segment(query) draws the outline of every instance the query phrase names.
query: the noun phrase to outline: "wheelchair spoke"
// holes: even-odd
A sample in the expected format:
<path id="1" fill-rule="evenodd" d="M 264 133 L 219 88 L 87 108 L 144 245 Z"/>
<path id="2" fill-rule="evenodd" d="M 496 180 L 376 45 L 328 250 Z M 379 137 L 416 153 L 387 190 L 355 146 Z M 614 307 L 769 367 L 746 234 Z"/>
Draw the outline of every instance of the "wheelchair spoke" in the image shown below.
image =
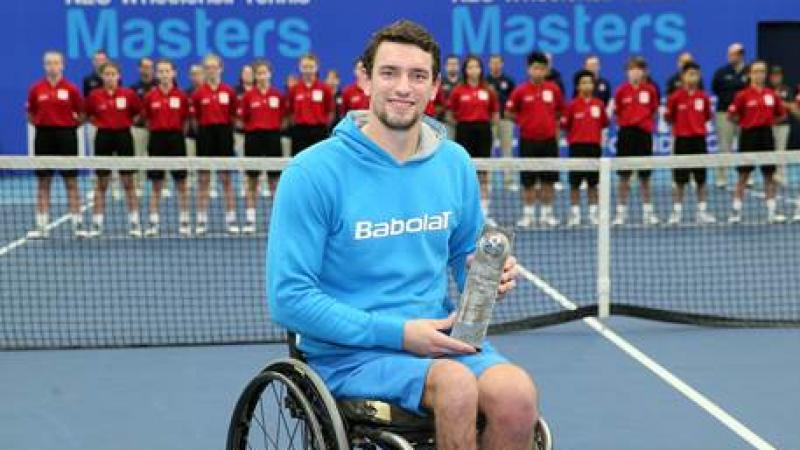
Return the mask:
<path id="1" fill-rule="evenodd" d="M 269 444 L 268 446 L 267 441 L 271 442 L 275 449 L 279 449 L 280 448 L 277 442 L 271 439 L 268 435 L 264 419 L 263 408 L 263 402 L 259 401 L 260 409 L 262 413 L 260 421 L 254 414 L 254 419 L 261 429 L 264 437 L 264 445 L 267 450 L 269 449 Z M 249 446 L 249 439 L 248 444 Z"/>

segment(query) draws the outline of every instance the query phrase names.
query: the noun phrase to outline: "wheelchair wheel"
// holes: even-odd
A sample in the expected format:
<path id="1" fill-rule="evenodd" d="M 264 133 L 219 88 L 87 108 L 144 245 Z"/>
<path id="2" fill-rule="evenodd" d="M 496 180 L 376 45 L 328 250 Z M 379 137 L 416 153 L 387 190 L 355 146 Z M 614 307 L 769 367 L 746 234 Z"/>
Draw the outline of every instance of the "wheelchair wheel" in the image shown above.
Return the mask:
<path id="1" fill-rule="evenodd" d="M 553 440 L 550 428 L 546 421 L 540 417 L 539 421 L 534 426 L 534 445 L 533 450 L 553 450 Z"/>
<path id="2" fill-rule="evenodd" d="M 316 417 L 309 401 L 298 386 L 286 375 L 273 371 L 265 370 L 254 378 L 247 386 L 237 402 L 229 429 L 226 450 L 283 449 L 293 448 L 311 450 L 327 450 L 320 424 Z"/>

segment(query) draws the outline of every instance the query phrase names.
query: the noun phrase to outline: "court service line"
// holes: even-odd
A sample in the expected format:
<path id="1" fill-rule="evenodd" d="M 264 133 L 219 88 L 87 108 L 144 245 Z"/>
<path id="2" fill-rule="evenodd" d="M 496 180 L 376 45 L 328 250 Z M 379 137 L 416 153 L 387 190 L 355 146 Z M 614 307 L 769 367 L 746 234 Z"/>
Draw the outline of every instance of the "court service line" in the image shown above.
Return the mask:
<path id="1" fill-rule="evenodd" d="M 0 256 L 4 255 L 16 248 L 23 245 L 31 240 L 26 235 L 0 248 Z M 67 213 L 47 225 L 46 227 L 48 231 L 53 229 L 61 225 L 70 219 L 71 213 Z M 80 213 L 82 214 L 93 205 L 93 202 L 89 202 L 82 206 L 81 205 Z"/>
<path id="2" fill-rule="evenodd" d="M 697 405 L 722 423 L 753 447 L 760 450 L 775 450 L 774 446 L 756 434 L 739 421 L 698 391 L 680 379 L 654 360 L 641 351 L 610 328 L 594 317 L 588 317 L 582 319 L 587 325 L 645 367 Z M 543 280 L 522 266 L 519 266 L 520 274 L 567 310 L 576 310 L 578 306 Z"/>

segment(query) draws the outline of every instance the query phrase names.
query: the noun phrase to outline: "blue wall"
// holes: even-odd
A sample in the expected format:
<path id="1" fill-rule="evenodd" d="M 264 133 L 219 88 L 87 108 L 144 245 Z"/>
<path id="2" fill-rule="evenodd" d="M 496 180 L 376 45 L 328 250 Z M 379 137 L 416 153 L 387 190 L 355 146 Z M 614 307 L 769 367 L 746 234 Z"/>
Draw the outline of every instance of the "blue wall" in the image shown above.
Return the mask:
<path id="1" fill-rule="evenodd" d="M 0 3 L 0 42 L 5 42 L 8 67 L 0 71 L 0 124 L 0 153 L 26 153 L 24 106 L 26 92 L 32 81 L 41 76 L 41 53 L 49 48 L 61 50 L 67 55 L 67 76 L 77 83 L 90 69 L 89 57 L 96 48 L 103 48 L 123 65 L 123 78 L 129 81 L 136 79 L 136 59 L 145 56 L 175 58 L 184 84 L 188 66 L 210 50 L 222 55 L 227 62 L 226 80 L 234 83 L 241 65 L 257 57 L 266 57 L 275 64 L 277 81 L 295 69 L 297 56 L 311 49 L 322 57 L 322 69 L 338 68 L 345 83 L 349 82 L 351 65 L 373 30 L 398 18 L 408 18 L 423 23 L 437 36 L 445 53 L 504 53 L 508 71 L 518 79 L 524 77 L 523 59 L 534 48 L 554 53 L 557 66 L 567 78 L 590 52 L 601 55 L 604 75 L 616 84 L 621 78 L 623 61 L 631 54 L 642 54 L 650 60 L 653 76 L 661 84 L 675 69 L 676 54 L 690 49 L 704 68 L 706 79 L 724 61 L 726 46 L 734 41 L 743 42 L 748 49 L 755 50 L 757 21 L 798 19 L 797 0 L 639 0 L 571 1 L 411 0 L 395 1 L 361 0 L 205 0 L 206 6 L 154 6 L 147 3 L 167 3 L 171 0 L 5 0 Z"/>

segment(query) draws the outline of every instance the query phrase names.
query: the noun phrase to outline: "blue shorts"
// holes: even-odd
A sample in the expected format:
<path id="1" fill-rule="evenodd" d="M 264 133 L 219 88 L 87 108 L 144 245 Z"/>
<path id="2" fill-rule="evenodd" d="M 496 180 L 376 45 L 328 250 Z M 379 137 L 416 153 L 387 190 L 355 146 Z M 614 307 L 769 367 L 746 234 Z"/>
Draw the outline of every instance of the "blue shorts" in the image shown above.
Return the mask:
<path id="1" fill-rule="evenodd" d="M 418 356 L 405 352 L 386 350 L 366 350 L 345 355 L 311 358 L 309 362 L 313 369 L 318 372 L 336 399 L 364 399 L 384 401 L 421 415 L 427 414 L 421 404 L 428 371 L 435 358 Z M 463 363 L 477 378 L 490 367 L 509 362 L 487 342 L 483 343 L 481 352 L 469 355 L 449 356 L 445 358 Z"/>

